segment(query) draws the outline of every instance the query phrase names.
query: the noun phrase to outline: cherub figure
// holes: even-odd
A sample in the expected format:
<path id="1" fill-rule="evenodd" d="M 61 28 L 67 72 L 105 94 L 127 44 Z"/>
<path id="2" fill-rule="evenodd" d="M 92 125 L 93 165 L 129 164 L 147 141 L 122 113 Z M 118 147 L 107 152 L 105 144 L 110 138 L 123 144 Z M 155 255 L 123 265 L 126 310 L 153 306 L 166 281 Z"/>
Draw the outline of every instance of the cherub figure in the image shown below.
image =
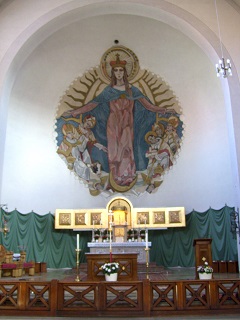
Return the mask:
<path id="1" fill-rule="evenodd" d="M 170 158 L 171 155 L 169 149 L 166 145 L 164 141 L 158 137 L 155 131 L 150 131 L 145 135 L 145 139 L 148 144 L 149 144 L 149 148 L 147 152 L 146 151 L 146 156 L 149 160 L 148 166 L 147 168 L 148 172 L 148 176 L 151 178 L 155 178 L 156 176 L 161 175 L 164 171 L 165 169 L 169 168 L 170 165 L 172 165 Z"/>
<path id="2" fill-rule="evenodd" d="M 173 116 L 171 116 L 168 120 L 167 126 L 165 132 L 164 137 L 163 137 L 169 146 L 174 155 L 180 146 L 180 139 L 176 131 L 176 127 L 177 128 L 179 124 L 179 120 L 177 117 Z"/>

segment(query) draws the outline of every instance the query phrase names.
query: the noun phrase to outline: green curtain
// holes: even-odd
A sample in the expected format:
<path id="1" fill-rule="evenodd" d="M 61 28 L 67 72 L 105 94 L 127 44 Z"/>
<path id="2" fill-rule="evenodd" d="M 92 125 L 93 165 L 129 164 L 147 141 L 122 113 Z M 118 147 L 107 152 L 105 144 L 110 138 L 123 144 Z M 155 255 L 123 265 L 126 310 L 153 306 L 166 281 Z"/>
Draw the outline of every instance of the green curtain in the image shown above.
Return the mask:
<path id="1" fill-rule="evenodd" d="M 159 230 L 149 231 L 149 241 L 152 241 L 152 246 L 150 252 L 150 260 L 162 266 L 178 266 L 187 267 L 194 266 L 194 253 L 193 240 L 199 238 L 212 238 L 212 252 L 214 260 L 237 260 L 237 247 L 236 238 L 231 231 L 231 219 L 230 215 L 235 209 L 226 206 L 219 210 L 210 209 L 201 213 L 194 211 L 186 216 L 186 227 L 180 228 L 170 228 L 166 230 Z M 27 253 L 27 261 L 33 260 L 37 262 L 46 262 L 48 268 L 72 268 L 76 266 L 76 256 L 75 252 L 77 231 L 54 229 L 54 217 L 51 213 L 44 215 L 39 215 L 33 212 L 26 214 L 22 214 L 15 210 L 11 212 L 6 212 L 1 208 L 0 214 L 1 222 L 4 218 L 10 228 L 10 232 L 5 236 L 1 231 L 0 236 L 0 242 L 8 250 L 18 253 L 20 250 L 25 249 Z M 83 231 L 78 234 L 80 234 L 80 262 L 86 262 L 85 253 L 90 251 L 86 244 L 91 241 L 91 231 Z"/>
<path id="2" fill-rule="evenodd" d="M 238 260 L 236 234 L 232 233 L 231 226 L 231 215 L 235 210 L 230 207 L 226 206 L 219 210 L 210 209 L 204 212 L 199 212 L 193 211 L 186 216 L 186 227 L 180 228 L 171 228 L 164 230 L 149 231 L 149 238 L 152 243 L 152 247 L 150 251 L 150 259 L 159 265 L 173 267 L 178 266 L 187 267 L 191 267 L 195 265 L 195 254 L 193 245 L 194 239 L 205 238 L 212 238 L 212 245 L 211 243 L 213 260 Z"/>
<path id="3" fill-rule="evenodd" d="M 51 213 L 44 215 L 39 215 L 33 212 L 26 214 L 22 214 L 15 210 L 11 212 L 6 212 L 1 208 L 1 222 L 3 218 L 7 221 L 10 231 L 5 238 L 3 233 L 0 233 L 0 240 L 6 249 L 15 253 L 19 253 L 21 249 L 25 249 L 27 256 L 27 261 L 32 260 L 36 262 L 46 262 L 48 268 L 64 268 L 68 267 L 72 268 L 76 266 L 76 255 L 75 251 L 76 247 L 76 232 L 72 230 L 66 230 L 54 229 L 54 217 Z M 80 236 L 80 246 L 81 250 L 80 255 L 80 262 L 85 262 L 85 253 L 89 251 L 87 246 L 87 242 L 91 241 L 91 232 L 88 231 L 84 232 L 79 232 Z"/>

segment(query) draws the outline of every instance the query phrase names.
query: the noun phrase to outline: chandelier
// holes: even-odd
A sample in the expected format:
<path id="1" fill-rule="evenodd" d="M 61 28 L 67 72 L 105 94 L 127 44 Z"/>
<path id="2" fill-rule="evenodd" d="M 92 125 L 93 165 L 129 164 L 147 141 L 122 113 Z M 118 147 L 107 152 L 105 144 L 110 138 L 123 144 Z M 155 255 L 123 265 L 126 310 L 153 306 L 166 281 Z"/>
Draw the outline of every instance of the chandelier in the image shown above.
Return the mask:
<path id="1" fill-rule="evenodd" d="M 219 18 L 218 13 L 216 0 L 214 0 L 215 2 L 216 17 L 217 17 L 218 30 L 220 45 L 221 52 L 222 58 L 220 59 L 218 64 L 216 64 L 216 67 L 217 77 L 227 78 L 228 76 L 232 76 L 231 63 L 229 59 L 225 60 L 223 56 L 223 47 L 221 37 L 220 26 L 219 22 Z"/>

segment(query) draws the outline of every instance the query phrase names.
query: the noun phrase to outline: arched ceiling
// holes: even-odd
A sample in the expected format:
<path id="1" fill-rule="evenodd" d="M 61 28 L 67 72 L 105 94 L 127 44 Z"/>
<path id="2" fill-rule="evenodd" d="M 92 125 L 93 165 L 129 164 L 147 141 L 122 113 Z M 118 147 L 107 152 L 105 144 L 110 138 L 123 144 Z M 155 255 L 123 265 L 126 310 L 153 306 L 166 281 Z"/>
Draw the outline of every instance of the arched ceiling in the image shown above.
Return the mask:
<path id="1" fill-rule="evenodd" d="M 209 57 L 213 62 L 217 60 L 217 55 L 216 53 L 219 49 L 219 43 L 215 34 L 201 21 L 185 10 L 167 1 L 117 1 L 94 1 L 89 0 L 84 2 L 74 1 L 60 1 L 55 7 L 48 11 L 46 8 L 42 8 L 43 14 L 39 15 L 16 36 L 6 52 L 0 64 L 2 71 L 0 77 L 0 89 L 4 78 L 6 81 L 6 75 L 9 70 L 10 66 L 16 68 L 20 66 L 23 60 L 27 58 L 37 45 L 56 31 L 65 26 L 78 20 L 85 19 L 98 15 L 109 14 L 125 14 L 135 16 L 142 16 L 159 21 L 163 22 L 181 31 L 199 45 L 199 46 Z M 12 1 L 2 1 L 2 4 L 6 3 L 15 4 Z M 14 72 L 12 69 L 9 75 L 13 76 Z"/>

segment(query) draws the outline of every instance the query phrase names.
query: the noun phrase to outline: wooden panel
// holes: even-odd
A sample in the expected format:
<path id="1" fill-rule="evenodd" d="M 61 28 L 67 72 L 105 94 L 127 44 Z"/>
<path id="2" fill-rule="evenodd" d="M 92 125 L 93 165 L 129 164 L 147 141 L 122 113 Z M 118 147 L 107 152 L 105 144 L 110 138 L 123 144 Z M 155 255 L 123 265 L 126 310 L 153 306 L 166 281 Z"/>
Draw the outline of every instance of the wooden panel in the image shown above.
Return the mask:
<path id="1" fill-rule="evenodd" d="M 210 298 L 208 282 L 200 280 L 199 281 L 191 282 L 192 281 L 184 282 L 183 285 L 183 306 L 185 310 L 199 310 L 210 309 Z"/>
<path id="2" fill-rule="evenodd" d="M 236 261 L 228 261 L 227 264 L 228 264 L 227 267 L 228 273 L 238 273 L 238 262 Z"/>
<path id="3" fill-rule="evenodd" d="M 210 315 L 234 313 L 239 314 L 240 310 L 240 278 L 235 279 L 211 280 L 180 280 L 170 281 L 164 280 L 160 281 L 147 279 L 140 281 L 119 281 L 111 283 L 103 281 L 83 281 L 79 282 L 63 280 L 53 280 L 49 282 L 44 281 L 40 282 L 33 282 L 21 280 L 11 281 L 0 281 L 0 310 L 1 316 L 40 317 L 68 317 L 75 316 L 79 318 L 84 317 L 92 317 L 93 319 L 99 317 L 156 317 L 170 314 L 179 317 L 187 313 L 193 313 L 196 315 Z"/>
<path id="4" fill-rule="evenodd" d="M 217 261 L 213 261 L 212 265 L 213 269 L 214 274 L 215 273 L 218 273 L 219 271 L 219 262 Z"/>
<path id="5" fill-rule="evenodd" d="M 79 310 L 84 311 L 94 311 L 98 310 L 98 288 L 97 284 L 87 283 L 89 284 L 83 283 L 78 283 L 74 282 L 72 283 L 60 283 L 58 287 L 58 310 L 67 311 Z"/>
<path id="6" fill-rule="evenodd" d="M 47 271 L 47 264 L 45 262 L 41 262 L 41 268 L 40 269 L 41 273 L 46 273 Z"/>
<path id="7" fill-rule="evenodd" d="M 103 309 L 107 311 L 113 310 L 119 312 L 124 311 L 124 312 L 128 311 L 130 312 L 139 311 L 143 311 L 143 297 L 142 282 L 119 282 L 115 283 L 105 283 L 104 288 L 103 295 L 102 300 L 103 298 Z"/>
<path id="8" fill-rule="evenodd" d="M 1 282 L 0 287 L 0 310 L 3 308 L 5 308 L 9 310 L 13 310 L 18 309 L 18 302 L 19 288 L 19 284 L 15 282 Z"/>
<path id="9" fill-rule="evenodd" d="M 198 269 L 197 268 L 198 266 L 203 264 L 202 258 L 203 258 L 204 256 L 211 267 L 213 262 L 212 259 L 212 254 L 211 245 L 212 239 L 195 239 L 193 244 L 195 247 L 195 264 L 196 270 Z M 197 275 L 197 270 L 195 274 Z"/>
<path id="10" fill-rule="evenodd" d="M 240 293 L 240 281 L 235 281 L 231 280 L 227 281 L 228 280 L 223 280 L 221 281 L 216 281 L 216 286 L 217 304 L 217 308 L 222 309 L 232 309 L 232 310 L 240 308 L 240 299 L 239 301 Z"/>
<path id="11" fill-rule="evenodd" d="M 164 282 L 163 283 L 155 281 L 151 283 L 151 310 L 153 311 L 168 310 L 176 310 L 177 308 L 177 287 L 176 282 L 171 283 L 167 282 L 168 283 Z"/>
<path id="12" fill-rule="evenodd" d="M 227 261 L 220 261 L 218 262 L 219 264 L 219 273 L 227 273 Z"/>
<path id="13" fill-rule="evenodd" d="M 137 258 L 138 254 L 136 253 L 125 253 L 123 254 L 112 254 L 112 261 L 114 262 L 118 262 L 120 266 L 120 269 L 118 273 L 118 279 L 119 281 L 123 280 L 127 281 L 132 280 L 137 280 Z M 97 254 L 87 253 L 86 255 L 88 270 L 88 279 L 91 280 L 104 280 L 105 278 L 101 270 L 101 267 L 104 263 L 109 262 L 109 254 Z"/>

